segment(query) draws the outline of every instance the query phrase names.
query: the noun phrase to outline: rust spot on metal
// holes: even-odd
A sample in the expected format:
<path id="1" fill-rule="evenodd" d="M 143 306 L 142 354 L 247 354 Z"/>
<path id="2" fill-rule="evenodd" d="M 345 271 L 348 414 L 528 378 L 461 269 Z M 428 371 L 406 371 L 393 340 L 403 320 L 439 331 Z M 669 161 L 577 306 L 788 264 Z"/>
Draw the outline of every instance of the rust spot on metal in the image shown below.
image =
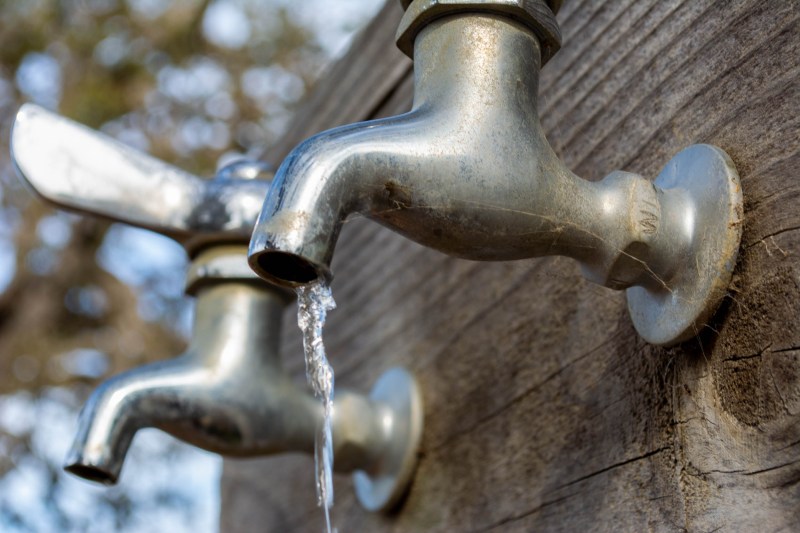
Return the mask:
<path id="1" fill-rule="evenodd" d="M 410 208 L 412 205 L 412 199 L 411 190 L 392 181 L 387 181 L 384 185 L 384 190 L 388 200 L 397 208 L 402 209 Z"/>

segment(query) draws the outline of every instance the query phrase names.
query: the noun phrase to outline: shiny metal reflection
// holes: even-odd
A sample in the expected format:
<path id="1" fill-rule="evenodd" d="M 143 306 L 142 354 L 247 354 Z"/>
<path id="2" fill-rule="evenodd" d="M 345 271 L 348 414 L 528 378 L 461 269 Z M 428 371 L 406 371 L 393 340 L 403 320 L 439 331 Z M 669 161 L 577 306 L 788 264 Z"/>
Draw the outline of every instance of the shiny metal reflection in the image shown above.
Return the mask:
<path id="1" fill-rule="evenodd" d="M 176 358 L 131 370 L 106 381 L 94 392 L 81 413 L 78 432 L 64 467 L 78 476 L 111 485 L 118 480 L 127 451 L 138 429 L 153 427 L 206 450 L 233 457 L 247 457 L 288 452 L 313 453 L 316 428 L 322 416 L 321 406 L 304 387 L 297 387 L 281 367 L 279 352 L 281 322 L 286 305 L 293 300 L 293 292 L 263 283 L 247 266 L 246 246 L 260 206 L 270 184 L 271 172 L 263 162 L 241 161 L 221 169 L 212 181 L 195 177 L 74 122 L 29 104 L 19 111 L 12 135 L 12 157 L 22 179 L 46 201 L 63 208 L 154 230 L 182 242 L 192 258 L 186 281 L 186 292 L 196 297 L 195 323 L 189 349 Z M 336 471 L 361 471 L 391 484 L 384 501 L 371 506 L 377 510 L 393 504 L 406 488 L 415 465 L 422 424 L 421 397 L 412 376 L 399 368 L 387 372 L 393 394 L 370 398 L 340 389 L 334 401 L 333 438 Z"/>
<path id="2" fill-rule="evenodd" d="M 510 4 L 549 27 L 552 13 L 542 0 L 413 1 L 400 25 L 400 38 L 414 28 L 414 101 L 412 110 L 403 115 L 336 128 L 309 138 L 292 151 L 280 167 L 256 226 L 250 246 L 250 265 L 264 279 L 292 286 L 331 276 L 330 265 L 341 226 L 350 215 L 361 214 L 419 243 L 453 256 L 475 260 L 511 260 L 559 254 L 577 259 L 587 279 L 617 290 L 637 287 L 632 295 L 645 291 L 649 298 L 633 297 L 634 324 L 645 339 L 656 344 L 674 344 L 694 336 L 718 306 L 730 279 L 741 235 L 742 201 L 738 175 L 728 156 L 716 147 L 698 146 L 679 156 L 682 169 L 705 169 L 654 184 L 637 174 L 616 171 L 597 183 L 578 178 L 559 159 L 544 136 L 536 109 L 541 52 L 539 34 L 508 12 Z M 695 226 L 685 232 L 685 220 L 696 220 Z M 437 16 L 418 21 L 434 8 Z"/>

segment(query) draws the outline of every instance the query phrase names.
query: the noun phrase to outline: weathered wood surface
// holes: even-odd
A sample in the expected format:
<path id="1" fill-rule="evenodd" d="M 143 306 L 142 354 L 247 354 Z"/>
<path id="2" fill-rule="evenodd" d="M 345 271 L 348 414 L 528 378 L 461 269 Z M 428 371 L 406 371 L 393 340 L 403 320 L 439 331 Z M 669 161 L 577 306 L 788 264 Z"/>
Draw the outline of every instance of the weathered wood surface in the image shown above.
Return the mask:
<path id="1" fill-rule="evenodd" d="M 730 298 L 700 338 L 670 351 L 649 346 L 636 336 L 625 308 L 624 295 L 585 283 L 570 260 L 555 258 L 506 263 L 476 263 L 444 257 L 361 219 L 347 224 L 336 251 L 334 293 L 340 308 L 330 315 L 326 338 L 339 386 L 366 391 L 382 371 L 397 364 L 411 368 L 421 380 L 426 404 L 426 426 L 419 470 L 407 499 L 394 516 L 369 515 L 356 504 L 349 478 L 338 478 L 333 518 L 340 532 L 497 531 L 800 531 L 800 151 L 800 1 L 572 0 L 559 15 L 565 46 L 543 70 L 541 92 L 543 122 L 550 142 L 578 175 L 597 180 L 618 167 L 653 177 L 679 149 L 700 141 L 719 145 L 731 155 L 740 171 L 746 204 L 744 240 Z M 407 62 L 390 42 L 401 12 L 392 2 L 309 102 L 283 144 L 268 153 L 276 161 L 295 143 L 324 128 L 408 110 L 413 93 Z M 247 462 L 226 461 L 223 483 L 223 531 L 321 531 L 323 518 L 314 503 L 311 459 L 286 456 Z M 286 315 L 284 356 L 288 367 L 302 380 L 300 341 L 291 308 Z"/>

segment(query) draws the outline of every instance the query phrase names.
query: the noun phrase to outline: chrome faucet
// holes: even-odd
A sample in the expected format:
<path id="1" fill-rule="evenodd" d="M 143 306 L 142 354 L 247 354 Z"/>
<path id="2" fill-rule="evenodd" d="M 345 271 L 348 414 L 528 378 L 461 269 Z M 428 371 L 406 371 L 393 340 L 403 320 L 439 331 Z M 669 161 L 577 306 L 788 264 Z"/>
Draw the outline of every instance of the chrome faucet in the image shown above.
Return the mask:
<path id="1" fill-rule="evenodd" d="M 11 140 L 12 156 L 21 177 L 45 200 L 60 207 L 155 230 L 182 242 L 191 259 L 185 291 L 196 298 L 194 330 L 188 351 L 177 358 L 128 371 L 105 382 L 93 393 L 80 416 L 79 429 L 64 468 L 78 476 L 108 484 L 116 483 L 132 439 L 139 428 L 154 427 L 201 448 L 228 456 L 245 457 L 288 452 L 312 452 L 323 408 L 307 391 L 296 386 L 281 367 L 279 348 L 282 315 L 293 293 L 264 283 L 247 267 L 246 245 L 273 173 L 261 162 L 239 162 L 222 169 L 213 180 L 200 179 L 69 120 L 28 103 L 17 114 Z M 398 367 L 380 377 L 369 397 L 338 390 L 334 401 L 333 442 L 336 471 L 353 472 L 358 500 L 370 510 L 387 509 L 397 502 L 409 482 L 415 466 L 422 425 L 421 398 L 413 376 Z"/>
<path id="2" fill-rule="evenodd" d="M 475 260 L 509 260 L 560 254 L 578 260 L 587 279 L 614 289 L 627 289 L 629 307 L 636 329 L 649 343 L 670 345 L 693 337 L 716 309 L 727 288 L 736 260 L 742 227 L 743 207 L 738 175 L 729 157 L 719 148 L 700 144 L 687 148 L 670 161 L 654 183 L 638 175 L 617 170 L 598 183 L 579 179 L 560 161 L 545 138 L 537 112 L 539 69 L 560 47 L 560 35 L 554 14 L 561 2 L 538 0 L 405 0 L 406 11 L 396 35 L 399 48 L 414 59 L 414 99 L 412 111 L 399 116 L 340 127 L 316 135 L 296 147 L 280 166 L 256 226 L 250 246 L 250 266 L 264 278 L 290 287 L 331 276 L 330 264 L 342 223 L 353 213 L 364 215 L 417 242 L 453 256 Z"/>

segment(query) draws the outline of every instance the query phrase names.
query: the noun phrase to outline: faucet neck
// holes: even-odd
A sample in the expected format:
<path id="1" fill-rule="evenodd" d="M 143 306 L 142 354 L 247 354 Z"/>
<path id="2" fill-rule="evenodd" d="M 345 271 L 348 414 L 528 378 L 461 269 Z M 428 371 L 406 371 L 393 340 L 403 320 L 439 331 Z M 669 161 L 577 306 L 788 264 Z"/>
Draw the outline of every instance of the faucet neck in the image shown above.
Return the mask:
<path id="1" fill-rule="evenodd" d="M 282 318 L 286 302 L 285 298 L 260 282 L 242 282 L 232 281 L 212 285 L 202 289 L 197 293 L 193 334 L 190 351 L 217 368 L 224 367 L 247 372 L 264 367 L 275 369 L 280 367 L 279 348 Z"/>
<path id="2" fill-rule="evenodd" d="M 474 121 L 473 113 L 495 113 L 524 109 L 531 111 L 530 119 L 537 121 L 537 96 L 541 58 L 539 41 L 530 29 L 504 16 L 486 13 L 467 13 L 448 16 L 428 24 L 417 36 L 414 47 L 415 75 L 414 109 L 430 106 L 440 110 L 457 110 L 464 121 Z"/>

